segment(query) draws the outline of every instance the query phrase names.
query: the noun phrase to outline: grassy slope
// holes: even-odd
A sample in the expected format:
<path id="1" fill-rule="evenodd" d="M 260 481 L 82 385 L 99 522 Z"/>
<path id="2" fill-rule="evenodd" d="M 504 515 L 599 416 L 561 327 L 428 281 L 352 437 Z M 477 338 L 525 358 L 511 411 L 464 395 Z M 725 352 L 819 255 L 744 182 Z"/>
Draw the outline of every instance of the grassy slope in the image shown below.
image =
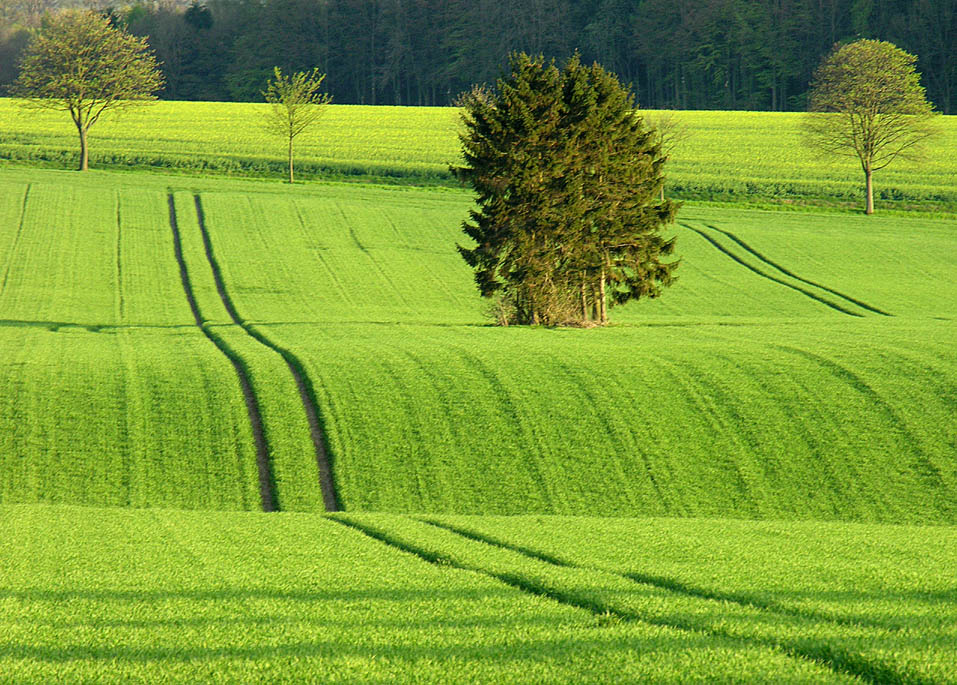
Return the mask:
<path id="1" fill-rule="evenodd" d="M 873 682 L 953 682 L 957 677 L 957 657 L 953 649 L 957 600 L 953 591 L 954 529 L 813 523 L 766 523 L 711 520 L 604 520 L 564 517 L 475 517 L 438 520 L 432 525 L 402 517 L 351 516 L 358 526 L 398 545 L 458 566 L 496 573 L 526 587 L 627 620 L 641 620 L 769 645 L 869 679 Z"/>
<path id="2" fill-rule="evenodd" d="M 54 177 L 23 183 L 4 178 L 0 219 L 4 228 L 0 242 L 0 377 L 5 390 L 0 397 L 0 465 L 5 475 L 0 490 L 0 502 L 50 501 L 142 506 L 178 506 L 196 508 L 258 508 L 260 504 L 250 425 L 235 372 L 228 361 L 193 323 L 175 260 L 165 192 L 155 189 L 87 183 L 53 183 Z M 288 508 L 317 508 L 318 491 L 314 457 L 303 412 L 291 377 L 281 360 L 234 326 L 219 327 L 219 336 L 240 351 L 250 367 L 260 397 L 267 438 L 273 450 L 280 503 Z M 215 292 L 196 277 L 201 303 L 211 320 L 222 322 L 226 314 Z M 196 260 L 197 230 L 194 225 L 188 251 L 197 277 L 210 273 L 202 252 Z"/>
<path id="3" fill-rule="evenodd" d="M 864 177 L 853 159 L 820 159 L 805 149 L 800 132 L 801 114 L 749 112 L 678 112 L 674 116 L 691 134 L 675 154 L 668 177 L 672 191 L 683 197 L 741 202 L 762 201 L 861 204 Z M 192 172 L 283 176 L 284 148 L 258 127 L 265 105 L 232 103 L 185 103 L 163 102 L 100 123 L 92 132 L 91 155 L 93 166 L 162 168 Z M 303 136 L 297 144 L 299 169 L 303 177 L 374 177 L 396 182 L 449 184 L 448 164 L 458 162 L 457 113 L 451 108 L 332 106 L 315 133 Z M 957 152 L 957 117 L 941 117 L 942 137 L 933 145 L 933 153 L 921 163 L 899 162 L 874 176 L 878 204 L 928 207 L 957 212 L 957 194 L 953 182 Z M 66 115 L 25 110 L 9 99 L 0 99 L 0 158 L 71 166 L 76 155 L 75 133 Z"/>
<path id="4" fill-rule="evenodd" d="M 270 183 L 197 181 L 216 258 L 240 316 L 258 332 L 300 357 L 318 394 L 342 502 L 348 509 L 445 512 L 653 514 L 892 521 L 954 521 L 957 441 L 952 420 L 957 398 L 952 350 L 954 282 L 935 278 L 952 266 L 953 226 L 940 221 L 781 214 L 687 207 L 677 228 L 683 262 L 679 284 L 662 299 L 615 311 L 619 326 L 606 331 L 501 329 L 483 326 L 482 303 L 453 247 L 468 200 L 460 194 L 326 185 L 288 192 Z M 52 204 L 65 218 L 40 223 L 81 234 L 61 250 L 37 228 L 7 241 L 8 291 L 3 298 L 11 347 L 20 350 L 31 301 L 45 319 L 80 323 L 94 330 L 58 326 L 102 343 L 104 329 L 139 336 L 138 328 L 102 329 L 103 321 L 154 325 L 150 336 L 189 336 L 219 371 L 215 393 L 227 392 L 232 424 L 201 412 L 219 430 L 247 431 L 234 376 L 222 356 L 194 330 L 171 253 L 164 178 L 15 172 L 2 175 L 11 189 L 0 208 L 8 225 L 17 224 L 26 180 L 32 183 L 27 215 Z M 104 374 L 103 388 L 117 383 L 120 353 L 102 345 L 87 356 L 107 361 L 76 367 L 67 356 L 42 368 L 80 374 L 64 386 L 70 401 L 48 394 L 35 354 L 4 368 L 18 394 L 6 394 L 7 454 L 25 454 L 43 464 L 45 446 L 54 442 L 89 460 L 108 442 L 107 454 L 128 455 L 154 420 L 124 428 L 116 392 L 100 393 L 90 374 Z M 280 358 L 234 325 L 222 305 L 205 256 L 191 190 L 175 193 L 184 254 L 202 316 L 246 363 L 263 409 L 282 508 L 320 509 L 314 463 L 294 385 Z M 70 411 L 89 406 L 109 430 L 68 444 L 42 422 L 69 426 Z M 179 393 L 164 401 L 165 380 L 135 391 L 137 415 L 191 405 Z M 167 420 L 164 425 L 191 441 L 193 459 L 236 451 Z M 46 498 L 47 481 L 28 478 L 26 467 L 5 501 Z M 88 236 L 68 212 L 80 197 L 102 217 Z M 175 377 L 183 348 L 169 346 L 150 359 Z M 45 270 L 83 286 L 74 294 L 27 275 Z M 30 402 L 58 408 L 45 418 L 33 417 Z M 120 197 L 120 223 L 142 228 L 116 233 L 116 196 Z M 79 494 L 72 501 L 95 502 L 103 494 Z M 180 502 L 146 497 L 141 504 Z M 176 392 L 201 386 L 188 380 Z M 171 331 L 156 322 L 177 321 Z"/>
<path id="5" fill-rule="evenodd" d="M 658 624 L 616 618 L 526 592 L 518 582 L 498 579 L 492 563 L 486 573 L 430 564 L 333 521 L 308 515 L 96 510 L 60 507 L 0 507 L 0 527 L 19 534 L 0 537 L 0 674 L 15 682 L 134 680 L 265 682 L 381 682 L 386 681 L 467 682 L 752 681 L 854 682 L 853 678 L 815 662 L 766 645 Z M 608 586 L 604 578 L 588 579 L 571 579 L 592 589 Z"/>
<path id="6" fill-rule="evenodd" d="M 950 353 L 955 329 L 951 319 L 955 284 L 934 277 L 951 266 L 954 232 L 948 222 L 871 219 L 865 235 L 857 222 L 838 218 L 688 208 L 678 228 L 683 263 L 679 284 L 659 301 L 627 307 L 614 315 L 627 324 L 607 331 L 503 329 L 485 327 L 468 272 L 452 250 L 463 205 L 454 196 L 327 189 L 318 197 L 204 193 L 208 224 L 236 305 L 261 331 L 299 354 L 319 388 L 342 501 L 348 509 L 448 512 L 654 514 L 951 522 L 957 514 L 954 417 L 957 368 Z M 898 289 L 883 286 L 884 273 L 897 279 Z"/>

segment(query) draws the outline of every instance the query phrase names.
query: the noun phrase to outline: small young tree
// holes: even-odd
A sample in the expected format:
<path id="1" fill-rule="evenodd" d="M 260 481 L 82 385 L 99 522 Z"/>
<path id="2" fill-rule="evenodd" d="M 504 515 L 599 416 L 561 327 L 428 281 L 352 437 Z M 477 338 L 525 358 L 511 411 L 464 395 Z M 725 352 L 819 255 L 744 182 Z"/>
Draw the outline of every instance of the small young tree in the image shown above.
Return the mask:
<path id="1" fill-rule="evenodd" d="M 101 14 L 83 10 L 65 10 L 46 18 L 25 51 L 13 90 L 15 96 L 25 98 L 27 106 L 64 111 L 69 113 L 78 131 L 80 142 L 79 170 L 88 170 L 88 131 L 107 111 L 118 110 L 153 99 L 164 83 L 155 58 L 144 39 L 138 38 L 112 26 L 108 18 Z"/>
<path id="2" fill-rule="evenodd" d="M 331 98 L 328 94 L 318 92 L 326 74 L 320 74 L 316 68 L 309 72 L 298 72 L 290 76 L 284 76 L 279 67 L 274 67 L 274 76 L 263 93 L 266 100 L 271 106 L 265 120 L 265 125 L 268 131 L 286 140 L 288 144 L 288 156 L 289 184 L 294 183 L 294 139 L 318 121 Z"/>
<path id="3" fill-rule="evenodd" d="M 823 60 L 815 73 L 809 97 L 809 112 L 806 116 L 805 125 L 808 141 L 812 146 L 825 153 L 857 157 L 865 174 L 866 194 L 865 212 L 870 215 L 874 212 L 872 173 L 887 166 L 897 158 L 920 158 L 921 144 L 935 133 L 930 121 L 934 115 L 914 67 L 917 58 L 887 42 L 872 40 L 860 40 L 837 48 Z"/>

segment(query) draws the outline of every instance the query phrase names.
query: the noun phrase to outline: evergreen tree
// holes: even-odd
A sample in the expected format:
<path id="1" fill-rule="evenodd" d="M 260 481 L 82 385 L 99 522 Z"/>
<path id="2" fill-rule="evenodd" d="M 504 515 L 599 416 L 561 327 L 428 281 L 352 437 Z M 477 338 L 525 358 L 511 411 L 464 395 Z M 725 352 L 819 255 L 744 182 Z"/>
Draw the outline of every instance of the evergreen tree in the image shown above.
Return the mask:
<path id="1" fill-rule="evenodd" d="M 463 97 L 463 166 L 453 168 L 453 173 L 476 189 L 478 208 L 462 228 L 476 246 L 458 248 L 464 259 L 475 271 L 476 282 L 483 296 L 501 295 L 506 308 L 506 322 L 554 324 L 588 321 L 591 308 L 599 324 L 607 323 L 607 306 L 646 296 L 655 297 L 672 281 L 676 262 L 662 262 L 661 257 L 673 253 L 674 241 L 662 238 L 658 231 L 673 219 L 678 205 L 660 199 L 664 158 L 653 131 L 644 128 L 634 109 L 634 98 L 615 77 L 598 65 L 583 66 L 576 54 L 561 70 L 543 58 L 517 54 L 510 59 L 511 75 L 498 81 L 496 93 L 475 89 Z"/>

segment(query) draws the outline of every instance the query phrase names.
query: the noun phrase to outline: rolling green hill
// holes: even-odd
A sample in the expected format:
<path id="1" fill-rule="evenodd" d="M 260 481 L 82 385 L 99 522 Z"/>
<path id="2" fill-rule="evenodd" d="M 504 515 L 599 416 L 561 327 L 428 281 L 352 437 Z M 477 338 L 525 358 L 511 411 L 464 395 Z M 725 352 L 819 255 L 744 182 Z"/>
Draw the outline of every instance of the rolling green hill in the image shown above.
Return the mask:
<path id="1" fill-rule="evenodd" d="M 775 213 L 687 206 L 677 226 L 680 282 L 662 298 L 612 311 L 618 325 L 603 331 L 487 327 L 481 302 L 454 247 L 469 200 L 461 193 L 330 185 L 289 189 L 257 182 L 172 180 L 164 177 L 9 170 L 1 173 L 3 231 L 0 246 L 0 373 L 5 391 L 0 399 L 0 468 L 10 475 L 0 491 L 2 502 L 50 501 L 165 506 L 323 510 L 331 501 L 319 476 L 325 446 L 338 506 L 348 511 L 714 516 L 906 522 L 957 521 L 957 362 L 953 356 L 955 284 L 953 222 L 935 220 Z"/>

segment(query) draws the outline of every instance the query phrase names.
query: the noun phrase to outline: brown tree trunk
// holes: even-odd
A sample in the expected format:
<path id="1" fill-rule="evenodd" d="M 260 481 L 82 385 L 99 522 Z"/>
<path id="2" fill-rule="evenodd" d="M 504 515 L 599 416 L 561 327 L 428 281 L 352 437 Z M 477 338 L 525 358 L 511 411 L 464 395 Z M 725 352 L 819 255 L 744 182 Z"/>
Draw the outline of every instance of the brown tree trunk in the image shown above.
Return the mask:
<path id="1" fill-rule="evenodd" d="M 293 154 L 293 139 L 290 135 L 289 142 L 288 151 L 289 173 L 289 183 L 292 184 L 294 183 L 294 177 Z"/>
<path id="2" fill-rule="evenodd" d="M 866 201 L 865 214 L 870 215 L 874 213 L 873 191 L 872 178 L 872 171 L 869 164 L 865 166 L 866 184 Z"/>
<path id="3" fill-rule="evenodd" d="M 88 154 L 87 131 L 81 124 L 77 124 L 80 142 L 80 156 L 78 170 L 81 171 L 88 171 Z"/>

